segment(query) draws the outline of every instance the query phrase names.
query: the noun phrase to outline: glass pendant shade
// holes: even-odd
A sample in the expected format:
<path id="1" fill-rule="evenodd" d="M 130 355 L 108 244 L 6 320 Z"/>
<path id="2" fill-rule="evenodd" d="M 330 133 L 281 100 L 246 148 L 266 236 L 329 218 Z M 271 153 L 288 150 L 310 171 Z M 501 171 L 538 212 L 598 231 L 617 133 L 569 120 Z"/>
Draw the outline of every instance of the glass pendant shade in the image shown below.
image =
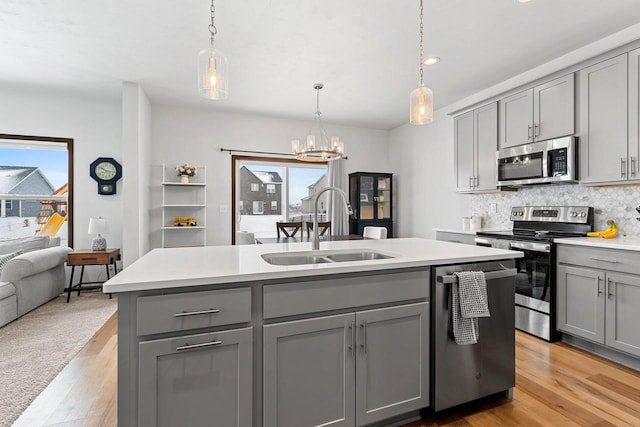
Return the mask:
<path id="1" fill-rule="evenodd" d="M 433 93 L 431 89 L 424 86 L 420 86 L 412 91 L 410 97 L 410 124 L 415 125 L 419 125 L 431 123 L 433 120 Z"/>
<path id="2" fill-rule="evenodd" d="M 228 98 L 228 61 L 226 55 L 219 50 L 211 47 L 202 50 L 199 54 L 198 59 L 198 79 L 199 93 L 202 97 L 215 100 Z"/>

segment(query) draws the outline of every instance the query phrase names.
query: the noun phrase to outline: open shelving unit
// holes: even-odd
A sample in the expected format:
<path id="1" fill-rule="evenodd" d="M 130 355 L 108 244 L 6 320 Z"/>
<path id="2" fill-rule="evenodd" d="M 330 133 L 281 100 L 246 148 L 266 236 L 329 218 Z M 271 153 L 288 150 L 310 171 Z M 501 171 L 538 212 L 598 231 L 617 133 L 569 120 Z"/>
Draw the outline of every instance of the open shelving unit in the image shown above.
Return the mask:
<path id="1" fill-rule="evenodd" d="M 181 182 L 173 167 L 162 164 L 162 173 L 161 231 L 162 239 L 162 247 L 179 247 L 206 246 L 206 166 L 196 166 L 198 171 L 197 175 L 190 178 L 190 182 L 186 183 Z M 174 216 L 190 216 L 194 218 L 197 225 L 191 226 L 174 226 Z"/>

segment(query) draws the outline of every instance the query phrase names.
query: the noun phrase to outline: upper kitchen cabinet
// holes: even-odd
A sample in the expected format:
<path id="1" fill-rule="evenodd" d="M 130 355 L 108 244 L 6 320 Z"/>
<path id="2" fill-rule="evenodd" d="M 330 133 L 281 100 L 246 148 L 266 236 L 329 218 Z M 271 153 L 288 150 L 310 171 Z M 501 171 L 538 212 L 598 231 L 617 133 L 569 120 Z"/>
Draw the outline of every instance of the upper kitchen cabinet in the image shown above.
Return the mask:
<path id="1" fill-rule="evenodd" d="M 578 123 L 577 134 L 580 146 L 580 183 L 607 183 L 637 179 L 638 140 L 633 141 L 628 138 L 628 129 L 633 127 L 631 120 L 627 124 L 628 116 L 632 119 L 633 102 L 632 98 L 635 92 L 635 125 L 637 131 L 638 115 L 638 50 L 634 51 L 635 67 L 627 59 L 628 55 L 624 54 L 598 63 L 577 72 L 577 107 Z M 635 74 L 635 86 L 627 83 L 628 71 L 631 71 L 630 81 L 634 80 L 633 72 Z M 631 95 L 627 101 L 627 94 Z M 631 87 L 636 88 L 630 91 Z"/>
<path id="2" fill-rule="evenodd" d="M 569 74 L 499 100 L 500 108 L 500 126 L 499 145 L 501 149 L 521 145 L 532 142 L 546 140 L 574 134 L 574 74 Z"/>
<path id="3" fill-rule="evenodd" d="M 496 155 L 498 136 L 498 106 L 496 101 L 454 118 L 454 148 L 456 183 L 456 190 L 462 192 L 496 190 Z"/>
<path id="4" fill-rule="evenodd" d="M 638 175 L 638 161 L 640 154 L 640 49 L 629 52 L 628 57 L 629 86 L 628 109 L 628 175 L 630 180 L 640 179 Z"/>

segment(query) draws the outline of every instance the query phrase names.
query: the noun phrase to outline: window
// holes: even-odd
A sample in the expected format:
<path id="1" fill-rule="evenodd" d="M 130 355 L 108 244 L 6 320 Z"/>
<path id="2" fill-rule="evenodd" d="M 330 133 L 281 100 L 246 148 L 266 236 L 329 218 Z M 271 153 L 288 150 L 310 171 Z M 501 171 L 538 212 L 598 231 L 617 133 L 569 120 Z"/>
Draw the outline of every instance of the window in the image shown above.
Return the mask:
<path id="1" fill-rule="evenodd" d="M 35 235 L 47 235 L 60 238 L 60 245 L 73 247 L 73 172 L 73 140 L 66 138 L 40 137 L 0 134 L 0 239 L 20 238 Z"/>
<path id="2" fill-rule="evenodd" d="M 251 191 L 254 192 L 258 192 L 259 190 L 259 184 L 257 183 L 251 183 Z"/>
<path id="3" fill-rule="evenodd" d="M 313 203 L 318 190 L 327 186 L 327 163 L 306 163 L 291 159 L 280 159 L 238 156 L 232 156 L 234 175 L 232 187 L 235 215 L 232 215 L 232 230 L 252 232 L 257 237 L 276 237 L 276 221 L 311 221 L 313 217 Z M 327 220 L 324 210 L 326 193 L 319 200 L 320 220 Z M 254 188 L 261 186 L 255 182 L 264 184 L 264 192 L 255 192 Z"/>
<path id="4" fill-rule="evenodd" d="M 253 215 L 259 214 L 263 214 L 264 211 L 263 210 L 264 203 L 261 201 L 254 201 L 253 204 Z"/>

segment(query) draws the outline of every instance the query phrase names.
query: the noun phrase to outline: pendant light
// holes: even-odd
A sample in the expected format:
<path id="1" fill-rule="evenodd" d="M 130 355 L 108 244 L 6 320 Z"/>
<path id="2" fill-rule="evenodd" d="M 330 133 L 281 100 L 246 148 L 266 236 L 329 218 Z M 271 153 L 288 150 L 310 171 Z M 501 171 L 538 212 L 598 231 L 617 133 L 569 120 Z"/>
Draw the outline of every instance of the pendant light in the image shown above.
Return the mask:
<path id="1" fill-rule="evenodd" d="M 296 159 L 309 162 L 325 162 L 340 159 L 344 154 L 344 144 L 338 137 L 334 136 L 329 140 L 322 124 L 321 117 L 321 113 L 319 107 L 319 92 L 323 87 L 323 83 L 315 83 L 313 87 L 317 92 L 317 108 L 315 114 L 315 121 L 308 133 L 306 139 L 306 144 L 302 144 L 298 139 L 292 140 L 291 147 Z M 319 140 L 316 142 L 316 136 L 313 132 L 317 122 Z"/>
<path id="2" fill-rule="evenodd" d="M 419 55 L 420 59 L 419 82 L 419 86 L 411 92 L 410 99 L 410 124 L 415 125 L 421 125 L 431 123 L 433 119 L 433 94 L 432 90 L 424 85 L 424 73 L 423 69 L 424 65 L 423 54 L 423 0 L 420 0 L 420 42 L 419 46 L 420 50 Z"/>
<path id="3" fill-rule="evenodd" d="M 208 28 L 210 35 L 210 47 L 199 52 L 198 61 L 198 83 L 199 93 L 202 97 L 214 100 L 224 99 L 228 99 L 228 61 L 226 55 L 219 50 L 215 48 L 215 37 L 217 33 L 217 29 L 214 24 L 215 12 L 214 0 L 212 0 L 210 9 L 211 13 L 211 22 Z"/>

